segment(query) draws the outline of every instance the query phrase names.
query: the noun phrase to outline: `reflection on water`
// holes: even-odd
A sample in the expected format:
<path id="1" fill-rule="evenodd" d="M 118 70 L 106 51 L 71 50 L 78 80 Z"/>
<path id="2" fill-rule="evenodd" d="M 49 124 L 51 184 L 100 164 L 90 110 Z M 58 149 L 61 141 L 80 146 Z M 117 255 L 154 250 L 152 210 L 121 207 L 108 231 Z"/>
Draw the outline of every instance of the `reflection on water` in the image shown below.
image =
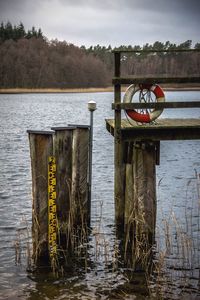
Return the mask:
<path id="1" fill-rule="evenodd" d="M 141 273 L 132 274 L 131 270 L 123 269 L 123 261 L 119 251 L 118 242 L 115 238 L 113 192 L 113 138 L 106 132 L 104 119 L 113 116 L 111 105 L 113 98 L 113 93 L 103 93 L 99 94 L 74 94 L 0 95 L 0 210 L 0 299 L 14 299 L 18 296 L 23 299 L 145 299 L 148 292 L 145 285 L 145 274 Z M 65 126 L 70 123 L 89 124 L 89 114 L 86 103 L 90 100 L 96 100 L 98 109 L 94 114 L 94 124 L 93 189 L 92 212 L 92 230 L 88 258 L 79 268 L 60 279 L 55 278 L 45 269 L 38 274 L 26 272 L 27 246 L 30 240 L 27 225 L 31 227 L 31 182 L 29 148 L 26 130 L 31 129 L 47 130 L 54 126 Z M 200 230 L 199 211 L 200 211 L 198 178 L 200 171 L 200 141 L 174 141 L 161 143 L 161 162 L 157 169 L 157 198 L 158 202 L 157 217 L 157 243 L 153 277 L 149 275 L 148 282 L 152 297 L 159 290 L 172 299 L 178 299 L 180 294 L 184 292 L 186 296 L 198 294 L 199 283 L 200 253 L 199 236 Z M 167 92 L 166 98 L 170 101 L 196 100 L 200 98 L 200 92 Z M 165 110 L 162 117 L 191 117 L 200 118 L 199 110 L 189 109 L 186 116 L 184 109 L 177 110 Z"/>

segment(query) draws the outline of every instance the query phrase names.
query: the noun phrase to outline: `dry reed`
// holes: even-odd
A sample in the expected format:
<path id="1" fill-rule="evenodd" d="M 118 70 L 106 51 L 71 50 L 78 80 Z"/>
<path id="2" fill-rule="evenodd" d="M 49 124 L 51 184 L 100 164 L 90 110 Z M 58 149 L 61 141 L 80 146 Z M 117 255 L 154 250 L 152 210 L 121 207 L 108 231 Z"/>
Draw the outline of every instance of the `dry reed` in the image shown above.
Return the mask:
<path id="1" fill-rule="evenodd" d="M 148 242 L 148 237 L 140 233 L 137 227 L 144 223 L 144 218 L 137 219 L 136 216 L 130 219 L 129 230 L 134 224 L 137 234 L 130 245 L 130 239 L 131 229 L 125 237 L 123 260 L 127 263 L 132 271 L 127 276 L 127 281 L 131 282 L 134 272 L 136 264 L 139 263 L 143 268 L 145 272 L 146 281 L 149 292 L 150 298 L 155 299 L 164 299 L 176 297 L 178 300 L 185 295 L 198 295 L 198 267 L 200 262 L 199 254 L 200 248 L 198 236 L 200 232 L 200 225 L 199 221 L 200 211 L 200 175 L 195 170 L 195 180 L 188 182 L 186 194 L 185 207 L 185 224 L 180 220 L 172 209 L 167 219 L 163 213 L 162 222 L 157 225 L 156 245 Z M 85 211 L 82 205 L 80 195 L 77 203 L 71 203 L 68 222 L 62 230 L 66 231 L 67 239 L 67 245 L 71 250 L 70 255 L 74 255 L 74 259 L 78 259 L 79 262 L 84 261 L 86 273 L 91 255 L 91 246 L 94 252 L 92 256 L 94 257 L 93 266 L 94 267 L 103 262 L 104 268 L 111 268 L 114 273 L 121 266 L 122 260 L 122 252 L 117 238 L 111 242 L 106 236 L 103 230 L 103 201 L 99 205 L 99 216 L 98 221 L 91 232 L 85 222 Z M 27 263 L 30 269 L 31 261 L 30 231 L 26 220 L 26 227 L 22 230 L 18 230 L 17 238 L 14 247 L 15 247 L 16 263 L 20 264 L 24 253 L 27 257 Z M 65 272 L 65 265 L 59 263 L 55 260 L 51 270 L 58 276 L 63 276 Z M 190 202 L 188 189 L 196 185 L 197 202 L 195 197 Z M 75 229 L 75 216 L 77 212 L 77 204 L 79 208 L 80 220 L 79 226 Z M 67 265 L 71 259 L 66 251 L 59 249 L 64 257 L 64 261 Z M 193 231 L 193 224 L 196 223 L 196 237 Z M 189 203 L 190 207 L 189 214 L 187 210 Z M 196 204 L 195 214 L 192 212 Z M 62 229 L 58 227 L 58 235 Z M 23 239 L 27 241 L 26 248 Z"/>

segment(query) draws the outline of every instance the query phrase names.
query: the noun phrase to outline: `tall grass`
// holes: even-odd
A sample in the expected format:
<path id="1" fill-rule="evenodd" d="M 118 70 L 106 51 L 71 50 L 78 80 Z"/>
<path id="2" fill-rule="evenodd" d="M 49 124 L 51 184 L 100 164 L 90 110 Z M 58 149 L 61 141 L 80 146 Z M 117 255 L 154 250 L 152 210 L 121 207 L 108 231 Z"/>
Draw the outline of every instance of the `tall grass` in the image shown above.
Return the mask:
<path id="1" fill-rule="evenodd" d="M 148 236 L 137 234 L 131 245 L 127 240 L 130 236 L 125 235 L 124 242 L 124 248 L 119 247 L 121 242 L 117 238 L 110 240 L 104 231 L 103 216 L 103 202 L 99 202 L 99 206 L 98 210 L 99 214 L 98 220 L 90 232 L 85 220 L 85 211 L 80 202 L 76 204 L 71 203 L 71 209 L 69 213 L 69 220 L 66 226 L 65 230 L 67 237 L 67 246 L 70 250 L 69 254 L 65 249 L 58 249 L 58 254 L 62 253 L 63 262 L 51 267 L 57 276 L 63 276 L 65 273 L 65 266 L 72 260 L 73 266 L 82 268 L 85 272 L 89 272 L 93 269 L 97 268 L 99 264 L 112 273 L 121 272 L 125 282 L 130 285 L 125 285 L 120 287 L 120 294 L 124 293 L 124 297 L 133 292 L 133 288 L 137 274 L 136 263 L 141 264 L 144 271 L 141 276 L 140 281 L 144 290 L 147 287 L 150 299 L 180 299 L 199 295 L 200 249 L 199 237 L 200 233 L 200 175 L 195 170 L 195 178 L 188 181 L 186 188 L 186 193 L 183 199 L 184 214 L 184 219 L 179 217 L 173 207 L 167 218 L 161 208 L 160 218 L 157 223 L 156 234 L 156 244 L 148 243 Z M 30 269 L 31 260 L 30 229 L 29 231 L 27 221 L 23 220 L 24 226 L 17 231 L 17 238 L 15 244 L 16 264 L 22 263 L 22 258 L 27 257 L 27 264 Z M 80 208 L 80 221 L 79 226 L 75 226 L 76 224 L 75 216 L 77 211 L 77 204 Z M 138 225 L 145 220 L 139 220 L 131 219 L 134 223 L 138 221 Z M 145 286 L 142 279 L 145 278 Z M 59 226 L 58 235 L 61 229 Z"/>
<path id="2" fill-rule="evenodd" d="M 27 220 L 25 216 L 23 216 L 17 229 L 16 234 L 16 239 L 14 243 L 15 257 L 15 264 L 18 265 L 20 265 L 26 258 L 26 266 L 28 270 L 31 270 L 33 264 L 32 257 L 32 248 L 31 231 Z"/>
<path id="3" fill-rule="evenodd" d="M 157 224 L 156 249 L 152 266 L 152 272 L 147 277 L 150 294 L 154 297 L 159 297 L 162 299 L 180 299 L 183 297 L 190 297 L 199 295 L 200 261 L 200 245 L 199 241 L 200 231 L 199 221 L 200 213 L 200 175 L 195 170 L 195 177 L 187 182 L 185 199 L 183 205 L 185 211 L 181 218 L 177 214 L 172 208 L 167 219 L 165 215 L 162 211 L 162 222 Z"/>

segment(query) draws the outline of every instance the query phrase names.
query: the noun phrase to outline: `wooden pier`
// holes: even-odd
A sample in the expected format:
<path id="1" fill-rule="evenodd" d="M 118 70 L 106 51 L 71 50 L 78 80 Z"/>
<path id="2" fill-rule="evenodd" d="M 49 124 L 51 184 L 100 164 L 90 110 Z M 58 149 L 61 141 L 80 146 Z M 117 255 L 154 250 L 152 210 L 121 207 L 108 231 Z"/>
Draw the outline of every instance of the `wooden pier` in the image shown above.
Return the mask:
<path id="1" fill-rule="evenodd" d="M 167 140 L 192 140 L 200 138 L 200 119 L 158 119 L 155 124 L 139 124 L 132 120 L 131 119 L 131 123 L 126 119 L 121 119 L 121 135 L 123 142 L 134 141 L 132 142 L 150 140 L 156 141 Z M 115 130 L 115 124 L 113 119 L 106 119 L 106 127 L 109 132 L 114 136 Z M 200 103 L 197 102 L 198 106 Z"/>
<path id="2" fill-rule="evenodd" d="M 125 263 L 132 268 L 141 267 L 149 257 L 151 247 L 154 243 L 156 220 L 156 167 L 160 162 L 160 140 L 189 140 L 200 139 L 200 119 L 156 119 L 155 123 L 139 124 L 132 120 L 121 119 L 121 110 L 154 109 L 159 110 L 181 108 L 200 108 L 200 101 L 184 102 L 163 102 L 121 103 L 121 85 L 126 84 L 193 83 L 200 83 L 200 76 L 180 77 L 151 77 L 145 78 L 121 77 L 121 53 L 126 51 L 115 50 L 114 54 L 115 62 L 115 72 L 113 80 L 114 88 L 114 102 L 112 106 L 114 113 L 114 119 L 106 119 L 106 128 L 114 138 L 115 170 L 115 221 L 118 237 L 122 239 Z M 32 172 L 33 207 L 32 214 L 33 224 L 32 228 L 33 244 L 33 256 L 36 266 L 50 261 L 54 268 L 60 257 L 71 259 L 76 250 L 80 251 L 87 242 L 90 222 L 91 194 L 91 187 L 89 181 L 91 174 L 91 160 L 89 150 L 92 127 L 84 125 L 69 125 L 65 127 L 55 127 L 49 132 L 28 130 L 29 137 Z M 147 52 L 161 52 L 152 50 Z M 171 52 L 180 52 L 176 50 Z"/>
<path id="3" fill-rule="evenodd" d="M 134 103 L 122 103 L 121 88 L 122 84 L 144 84 L 177 83 L 200 83 L 200 76 L 168 77 L 150 77 L 146 78 L 142 77 L 121 77 L 121 52 L 139 52 L 141 51 L 124 51 L 114 50 L 115 68 L 113 81 L 114 87 L 114 102 L 111 107 L 114 111 L 114 119 L 106 119 L 106 128 L 114 137 L 114 148 L 115 182 L 114 188 L 115 196 L 115 222 L 118 235 L 122 237 L 127 264 L 134 267 L 137 261 L 141 261 L 142 254 L 146 255 L 153 244 L 155 236 L 156 214 L 156 166 L 160 161 L 160 141 L 165 140 L 187 140 L 200 139 L 200 119 L 157 119 L 155 122 L 147 124 L 139 124 L 132 120 L 130 122 L 121 118 L 121 110 L 151 109 L 182 108 L 200 108 L 200 101 L 184 102 L 158 102 L 154 103 L 150 102 Z M 161 52 L 152 50 L 147 52 Z M 180 52 L 187 51 L 182 49 Z M 173 52 L 179 52 L 178 50 Z"/>

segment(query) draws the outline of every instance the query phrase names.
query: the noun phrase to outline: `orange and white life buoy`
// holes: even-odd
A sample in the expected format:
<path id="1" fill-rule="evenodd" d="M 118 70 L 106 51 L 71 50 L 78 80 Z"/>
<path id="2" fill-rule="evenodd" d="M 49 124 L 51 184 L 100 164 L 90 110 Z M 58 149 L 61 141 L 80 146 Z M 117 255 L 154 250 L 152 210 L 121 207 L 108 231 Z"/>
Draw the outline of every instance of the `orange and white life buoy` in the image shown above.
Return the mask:
<path id="1" fill-rule="evenodd" d="M 148 84 L 140 84 L 136 89 L 134 83 L 127 88 L 123 100 L 124 103 L 128 103 L 132 102 L 132 99 L 135 93 L 139 91 L 147 90 L 153 92 L 154 96 L 155 95 L 157 103 L 158 102 L 165 102 L 165 97 L 164 93 L 162 89 L 159 85 L 155 84 L 154 85 Z M 135 110 L 126 110 L 126 113 L 129 117 L 137 122 L 145 123 L 149 123 L 154 120 L 160 116 L 163 110 L 163 109 L 155 109 L 151 111 L 150 112 L 140 113 Z"/>

